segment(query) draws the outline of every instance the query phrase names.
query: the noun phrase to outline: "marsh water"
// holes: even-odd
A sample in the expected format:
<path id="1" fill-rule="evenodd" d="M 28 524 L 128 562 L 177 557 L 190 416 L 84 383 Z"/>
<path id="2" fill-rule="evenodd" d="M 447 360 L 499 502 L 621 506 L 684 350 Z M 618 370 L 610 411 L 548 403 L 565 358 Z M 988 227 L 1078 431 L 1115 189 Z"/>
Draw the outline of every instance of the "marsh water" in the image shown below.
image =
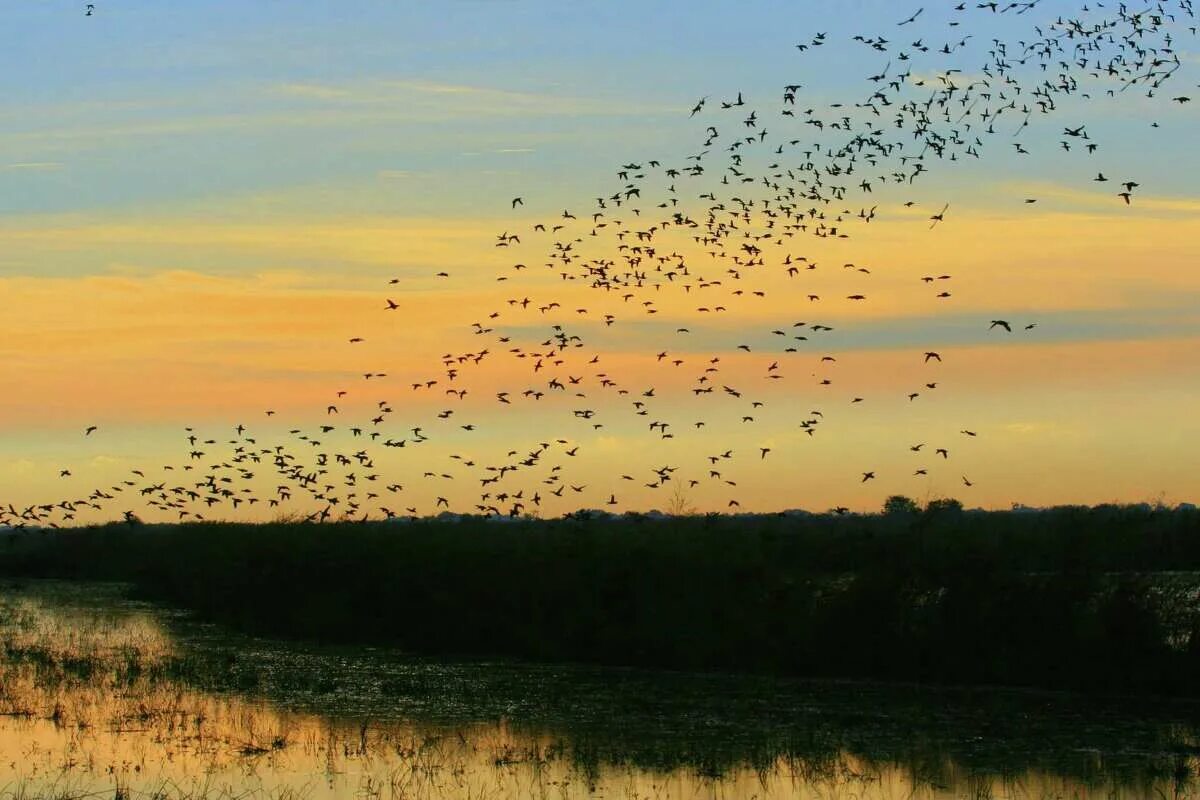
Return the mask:
<path id="1" fill-rule="evenodd" d="M 384 649 L 336 648 L 249 638 L 196 622 L 182 613 L 134 600 L 121 586 L 48 582 L 0 583 L 0 798 L 517 798 L 684 798 L 1199 797 L 1200 712 L 1193 706 L 1144 701 L 1098 701 L 1064 695 L 993 690 L 954 690 L 474 661 L 430 660 Z"/>

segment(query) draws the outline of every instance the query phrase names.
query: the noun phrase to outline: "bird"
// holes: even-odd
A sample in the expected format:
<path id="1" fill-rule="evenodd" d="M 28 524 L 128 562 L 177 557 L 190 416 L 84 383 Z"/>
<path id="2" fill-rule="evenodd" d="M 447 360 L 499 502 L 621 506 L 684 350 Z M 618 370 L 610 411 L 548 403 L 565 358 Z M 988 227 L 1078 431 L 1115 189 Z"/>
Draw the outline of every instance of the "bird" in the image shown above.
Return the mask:
<path id="1" fill-rule="evenodd" d="M 88 425 L 85 430 L 85 436 L 89 436 L 99 428 L 95 425 Z"/>

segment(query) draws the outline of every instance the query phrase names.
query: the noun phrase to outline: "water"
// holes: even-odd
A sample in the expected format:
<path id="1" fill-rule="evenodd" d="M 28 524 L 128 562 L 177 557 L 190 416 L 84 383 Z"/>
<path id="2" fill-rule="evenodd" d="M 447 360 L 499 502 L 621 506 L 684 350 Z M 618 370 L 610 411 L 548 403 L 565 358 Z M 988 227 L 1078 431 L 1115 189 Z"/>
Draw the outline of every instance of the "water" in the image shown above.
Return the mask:
<path id="1" fill-rule="evenodd" d="M 1065 798 L 1199 797 L 1200 708 L 1142 701 L 1105 702 L 1048 694 L 650 673 L 626 670 L 422 659 L 383 649 L 333 648 L 248 638 L 192 621 L 186 615 L 131 600 L 120 586 L 30 582 L 0 586 L 0 800 L 23 798 L 583 798 Z"/>

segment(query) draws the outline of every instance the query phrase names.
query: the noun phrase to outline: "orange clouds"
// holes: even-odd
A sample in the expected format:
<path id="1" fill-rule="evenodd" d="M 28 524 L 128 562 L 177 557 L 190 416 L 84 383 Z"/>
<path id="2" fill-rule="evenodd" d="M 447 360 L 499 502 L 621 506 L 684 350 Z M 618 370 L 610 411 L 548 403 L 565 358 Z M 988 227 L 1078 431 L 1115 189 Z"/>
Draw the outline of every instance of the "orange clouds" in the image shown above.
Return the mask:
<path id="1" fill-rule="evenodd" d="M 549 238 L 536 238 L 529 219 L 508 226 L 528 240 L 522 248 L 494 248 L 496 226 L 487 220 L 271 219 L 252 223 L 193 219 L 9 221 L 0 226 L 0 244 L 18 262 L 62 265 L 68 276 L 0 278 L 7 313 L 0 320 L 0 353 L 10 370 L 0 404 L 0 427 L 46 430 L 145 422 L 264 423 L 264 410 L 277 410 L 276 426 L 320 419 L 337 391 L 348 391 L 342 407 L 360 417 L 382 398 L 398 410 L 384 435 L 398 435 L 449 407 L 457 413 L 419 457 L 430 469 L 458 469 L 449 453 L 503 451 L 514 437 L 565 438 L 582 445 L 572 473 L 587 491 L 547 502 L 547 510 L 596 505 L 618 492 L 624 507 L 666 507 L 664 491 L 612 480 L 632 462 L 677 464 L 697 481 L 695 505 L 719 511 L 734 497 L 746 508 L 873 506 L 880 491 L 959 494 L 970 504 L 1099 500 L 1188 491 L 1185 476 L 1196 459 L 1171 445 L 1189 391 L 1200 390 L 1200 342 L 1182 301 L 1200 289 L 1195 263 L 1200 225 L 1165 208 L 1129 212 L 1116 227 L 1111 216 L 1049 213 L 964 214 L 930 232 L 921 213 L 872 224 L 850 241 L 791 240 L 764 248 L 766 264 L 738 281 L 678 232 L 678 245 L 691 273 L 629 301 L 544 267 Z M 908 439 L 929 435 L 953 441 L 954 463 L 910 460 Z M 536 357 L 516 359 L 509 348 L 544 353 L 554 324 L 584 340 L 532 370 Z M 14 453 L 27 467 L 21 484 L 54 493 L 57 462 Z M 133 462 L 99 451 L 80 474 L 111 481 Z M 472 480 L 412 489 L 414 503 L 452 493 L 466 504 L 476 490 Z M 717 482 L 698 467 L 718 444 L 741 454 Z M 449 381 L 440 358 L 485 349 L 493 355 Z M 750 415 L 722 394 L 724 384 L 765 405 Z M 1150 332 L 1138 329 L 1160 307 L 1174 307 L 1171 325 Z M 781 264 L 788 253 L 820 265 L 790 278 Z M 1019 313 L 1013 334 L 986 330 L 989 318 Z M 413 470 L 410 454 L 381 455 L 381 469 Z M 797 424 L 816 408 L 826 416 L 813 437 Z M 1131 479 L 1121 461 L 1135 453 L 1153 453 Z M 654 386 L 653 416 L 639 416 L 633 403 Z M 581 379 L 561 393 L 547 388 L 551 377 Z M 668 421 L 672 438 L 647 430 L 648 421 Z M 708 377 L 715 396 L 694 395 L 700 376 Z M 969 425 L 982 435 L 965 447 L 958 430 Z M 531 387 L 548 393 L 538 403 L 519 396 Z M 924 363 L 924 349 L 940 351 L 942 363 Z M 414 393 L 410 383 L 434 379 L 437 386 Z M 579 408 L 599 410 L 594 420 L 572 417 Z M 860 484 L 865 470 L 877 470 L 879 483 Z M 813 322 L 832 325 L 834 333 L 812 334 Z M 920 277 L 945 273 L 951 280 L 927 284 Z M 451 387 L 470 391 L 462 400 L 444 394 Z M 494 395 L 503 390 L 515 401 L 503 407 Z M 761 446 L 772 448 L 770 459 L 753 460 Z M 493 331 L 475 336 L 471 322 Z"/>

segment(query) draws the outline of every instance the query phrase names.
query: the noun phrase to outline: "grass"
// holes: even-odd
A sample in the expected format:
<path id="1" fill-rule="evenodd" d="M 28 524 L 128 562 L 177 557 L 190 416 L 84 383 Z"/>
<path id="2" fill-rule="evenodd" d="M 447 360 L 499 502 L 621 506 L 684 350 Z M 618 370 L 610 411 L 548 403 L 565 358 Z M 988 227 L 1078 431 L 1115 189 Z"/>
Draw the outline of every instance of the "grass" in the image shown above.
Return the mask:
<path id="1" fill-rule="evenodd" d="M 1194 696 L 1200 694 L 1200 512 L 1143 506 L 1110 506 L 1030 512 L 963 512 L 951 506 L 928 512 L 875 515 L 572 519 L 499 524 L 470 518 L 457 523 L 111 525 L 57 532 L 16 532 L 0 545 L 0 571 L 9 575 L 130 581 L 145 595 L 194 609 L 204 617 L 259 634 L 359 643 L 391 644 L 419 653 L 488 655 L 686 670 L 748 672 L 965 684 L 997 684 L 1113 693 Z"/>

